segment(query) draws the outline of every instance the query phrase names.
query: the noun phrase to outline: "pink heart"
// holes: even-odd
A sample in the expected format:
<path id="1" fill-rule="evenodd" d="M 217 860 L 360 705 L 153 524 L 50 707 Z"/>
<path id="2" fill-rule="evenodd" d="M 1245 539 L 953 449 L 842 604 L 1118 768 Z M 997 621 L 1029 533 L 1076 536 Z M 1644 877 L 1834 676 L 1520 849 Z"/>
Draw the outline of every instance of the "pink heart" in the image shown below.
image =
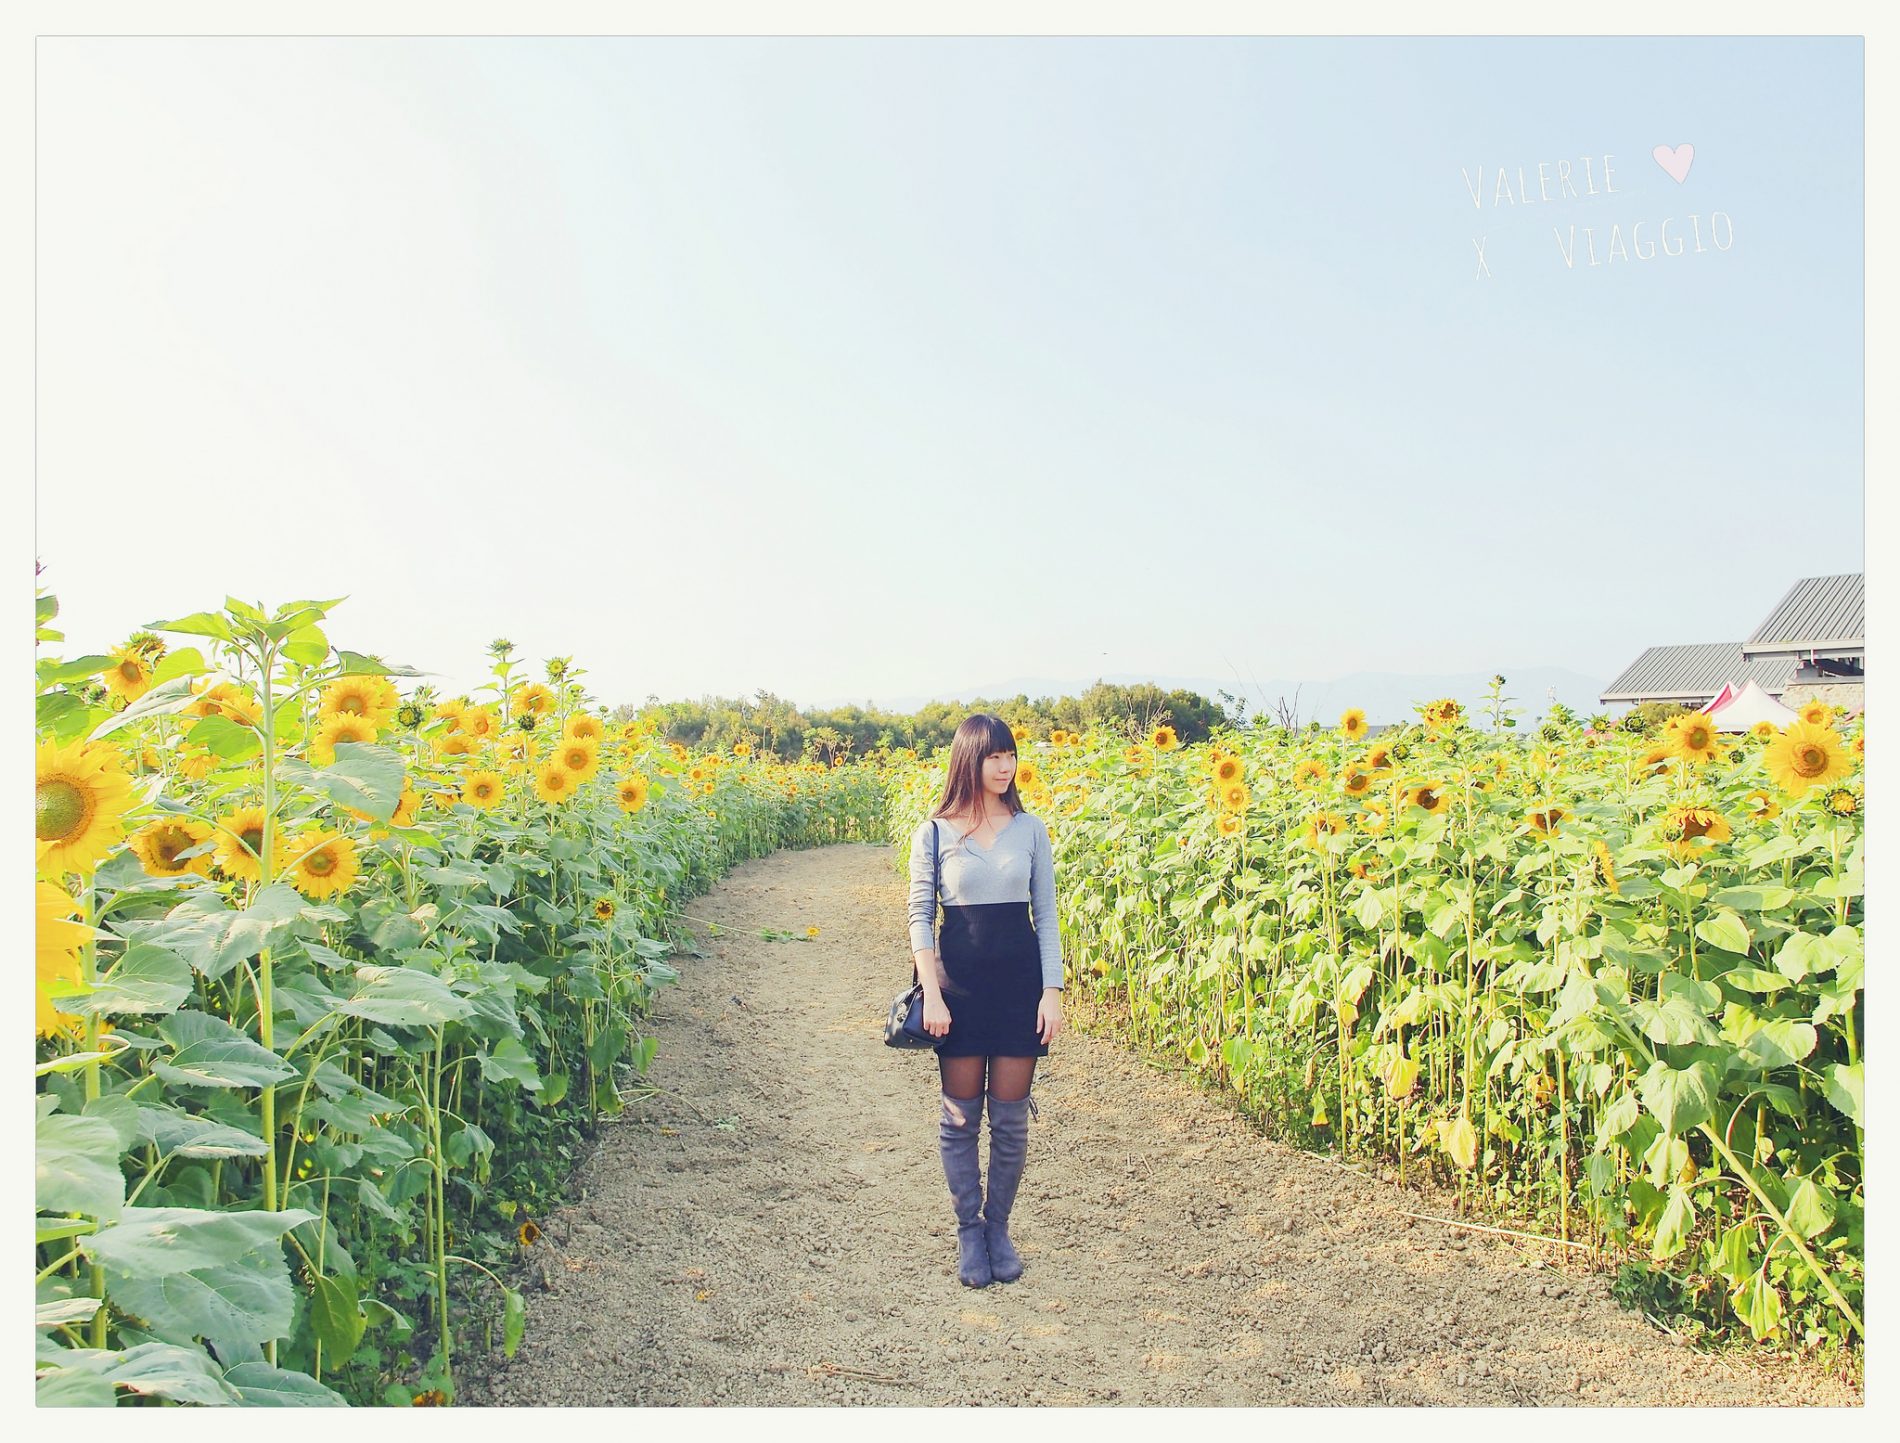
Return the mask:
<path id="1" fill-rule="evenodd" d="M 1693 161 L 1694 155 L 1693 145 L 1685 143 L 1675 148 L 1661 145 L 1654 148 L 1652 154 L 1657 163 L 1679 184 L 1685 180 Z"/>

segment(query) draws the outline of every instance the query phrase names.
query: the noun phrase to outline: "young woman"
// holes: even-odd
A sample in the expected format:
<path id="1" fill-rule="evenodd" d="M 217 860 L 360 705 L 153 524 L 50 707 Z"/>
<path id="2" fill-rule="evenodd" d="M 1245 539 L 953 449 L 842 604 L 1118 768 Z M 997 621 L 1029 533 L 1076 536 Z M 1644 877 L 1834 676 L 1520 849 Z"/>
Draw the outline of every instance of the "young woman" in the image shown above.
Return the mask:
<path id="1" fill-rule="evenodd" d="M 966 1287 L 1013 1281 L 1024 1271 L 1006 1228 L 1025 1163 L 1035 1061 L 1062 1030 L 1062 962 L 1050 837 L 1043 821 L 1024 811 L 1016 789 L 1017 747 L 1009 725 L 993 714 L 972 714 L 954 734 L 943 798 L 913 835 L 910 858 L 909 934 L 924 995 L 923 1026 L 944 1040 L 938 1045 L 941 1090 L 940 1153 L 958 1224 L 959 1279 Z M 987 1196 L 978 1164 L 978 1137 L 986 1097 L 991 1117 Z M 937 934 L 931 841 L 936 831 L 944 925 Z"/>

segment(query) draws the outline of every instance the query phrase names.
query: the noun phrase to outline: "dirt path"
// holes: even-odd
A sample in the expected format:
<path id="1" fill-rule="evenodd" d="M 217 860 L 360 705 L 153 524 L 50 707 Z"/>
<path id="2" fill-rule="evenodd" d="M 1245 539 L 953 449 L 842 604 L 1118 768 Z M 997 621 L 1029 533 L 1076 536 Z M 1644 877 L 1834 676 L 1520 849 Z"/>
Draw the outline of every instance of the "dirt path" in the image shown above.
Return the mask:
<path id="1" fill-rule="evenodd" d="M 704 958 L 675 958 L 682 980 L 660 992 L 653 1024 L 660 1046 L 649 1080 L 667 1091 L 610 1127 L 578 1179 L 583 1199 L 547 1220 L 528 1267 L 528 1334 L 515 1359 L 464 1379 L 460 1402 L 550 1405 L 1856 1404 L 1855 1392 L 1813 1370 L 1700 1356 L 1611 1302 L 1604 1277 L 1555 1269 L 1518 1247 L 1399 1215 L 1436 1210 L 1416 1195 L 1265 1139 L 1190 1081 L 1146 1066 L 1110 1041 L 1072 1029 L 1039 1068 L 1029 1159 L 1012 1230 L 1028 1269 L 1017 1283 L 971 1291 L 956 1283 L 954 1221 L 936 1150 L 937 1087 L 933 1059 L 881 1045 L 882 1013 L 907 976 L 901 883 L 885 847 L 843 845 L 746 862 L 691 911 L 723 927 Z M 758 928 L 822 929 L 817 941 L 767 942 Z"/>

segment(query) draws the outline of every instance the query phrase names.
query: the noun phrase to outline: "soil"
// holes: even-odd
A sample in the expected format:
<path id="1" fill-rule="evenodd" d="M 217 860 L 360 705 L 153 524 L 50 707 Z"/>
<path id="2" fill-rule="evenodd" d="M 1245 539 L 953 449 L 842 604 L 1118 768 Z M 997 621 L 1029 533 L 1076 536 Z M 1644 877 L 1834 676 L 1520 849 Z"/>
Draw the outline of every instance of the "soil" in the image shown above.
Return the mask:
<path id="1" fill-rule="evenodd" d="M 659 1043 L 646 1094 L 610 1125 L 575 1179 L 577 1201 L 546 1219 L 516 1278 L 527 1292 L 528 1332 L 514 1360 L 469 1358 L 457 1402 L 511 1405 L 1858 1405 L 1858 1390 L 1812 1364 L 1779 1357 L 1697 1352 L 1611 1300 L 1606 1276 L 1555 1246 L 1490 1236 L 1404 1215 L 1449 1216 L 1451 1202 L 1268 1140 L 1207 1088 L 1134 1057 L 1072 996 L 1067 1030 L 1038 1066 L 1028 1162 L 1011 1229 L 1027 1270 L 1018 1282 L 970 1290 L 957 1283 L 954 1220 L 937 1153 L 938 1080 L 931 1055 L 885 1048 L 881 1028 L 892 995 L 908 982 L 904 886 L 887 847 L 852 844 L 778 853 L 740 865 L 689 911 L 720 928 L 659 995 L 649 1026 Z M 799 941 L 765 940 L 761 927 L 795 932 Z"/>

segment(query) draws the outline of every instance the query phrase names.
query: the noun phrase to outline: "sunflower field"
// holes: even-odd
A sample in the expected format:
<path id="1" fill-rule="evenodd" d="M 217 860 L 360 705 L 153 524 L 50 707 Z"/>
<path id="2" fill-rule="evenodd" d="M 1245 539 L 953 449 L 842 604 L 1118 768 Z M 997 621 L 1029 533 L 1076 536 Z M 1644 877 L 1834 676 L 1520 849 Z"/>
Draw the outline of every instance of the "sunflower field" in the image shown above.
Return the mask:
<path id="1" fill-rule="evenodd" d="M 531 1319 L 506 1276 L 564 1186 L 586 1132 L 636 1093 L 653 1050 L 639 1023 L 683 932 L 681 907 L 737 861 L 781 848 L 882 836 L 885 797 L 875 766 L 786 764 L 768 756 L 694 756 L 636 724 L 612 725 L 591 705 L 572 661 L 558 657 L 530 681 L 506 641 L 493 644 L 493 680 L 477 696 L 439 700 L 412 670 L 333 646 L 324 629 L 337 602 L 297 602 L 272 611 L 229 599 L 221 609 L 155 624 L 109 654 L 38 662 L 36 766 L 36 1379 L 41 1404 L 437 1404 L 453 1401 L 457 1345 L 516 1347 Z M 53 597 L 38 601 L 40 652 L 60 642 Z"/>
<path id="2" fill-rule="evenodd" d="M 1471 1204 L 1623 1265 L 1619 1284 L 1707 1327 L 1800 1346 L 1859 1341 L 1864 1264 L 1862 1004 L 1863 734 L 1817 703 L 1786 728 L 1730 737 L 1688 712 L 1652 736 L 1556 719 L 1530 738 L 1470 726 L 1456 701 L 1420 706 L 1419 721 L 1369 737 L 1363 713 L 1348 711 L 1334 730 L 1253 727 L 1183 748 L 1167 725 L 1138 740 L 1059 732 L 1037 747 L 1022 733 L 1017 790 L 1053 833 L 1070 986 L 1108 1007 L 1137 1043 L 1201 1067 L 1283 1137 L 1430 1173 Z M 941 791 L 942 764 L 917 760 L 891 778 L 891 837 L 901 845 Z"/>

